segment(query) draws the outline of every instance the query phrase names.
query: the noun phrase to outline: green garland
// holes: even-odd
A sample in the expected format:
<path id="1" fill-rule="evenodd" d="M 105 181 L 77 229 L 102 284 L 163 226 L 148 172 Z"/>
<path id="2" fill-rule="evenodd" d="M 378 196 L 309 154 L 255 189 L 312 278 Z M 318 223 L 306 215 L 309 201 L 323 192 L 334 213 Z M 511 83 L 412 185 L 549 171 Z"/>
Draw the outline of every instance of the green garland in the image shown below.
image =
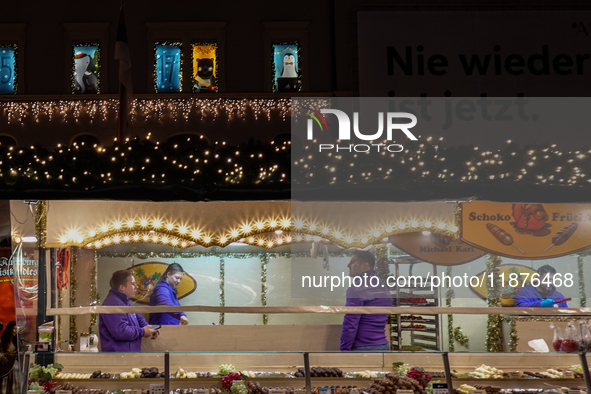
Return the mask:
<path id="1" fill-rule="evenodd" d="M 260 257 L 261 263 L 261 306 L 267 306 L 267 265 L 269 261 L 269 255 L 263 255 Z M 265 313 L 262 315 L 263 325 L 267 325 L 268 321 L 268 314 Z"/>
<path id="2" fill-rule="evenodd" d="M 580 303 L 580 307 L 585 307 L 586 305 L 586 297 L 585 290 L 584 275 L 583 258 L 581 255 L 577 256 L 578 270 L 579 287 Z"/>
<path id="3" fill-rule="evenodd" d="M 499 267 L 503 260 L 498 256 L 487 254 L 486 259 L 487 294 L 487 307 L 501 307 L 501 293 L 502 285 L 500 277 L 500 269 Z M 504 341 L 502 328 L 503 316 L 496 314 L 494 315 L 488 315 L 487 321 L 486 350 L 490 352 L 503 352 L 503 343 Z M 493 276 L 493 284 L 488 280 L 491 273 Z"/>
<path id="4" fill-rule="evenodd" d="M 390 271 L 388 261 L 388 246 L 384 244 L 380 244 L 375 246 L 376 269 L 379 274 L 380 279 L 385 283 L 387 279 L 390 274 Z"/>
<path id="5" fill-rule="evenodd" d="M 516 352 L 517 350 L 517 345 L 519 337 L 516 329 L 516 325 L 517 319 L 516 321 L 515 316 L 504 316 L 504 321 L 508 322 L 510 325 L 509 344 L 510 352 Z"/>
<path id="6" fill-rule="evenodd" d="M 453 324 L 453 317 L 452 313 L 447 315 L 448 321 L 448 325 L 449 351 L 451 352 L 455 351 L 454 333 Z M 452 303 L 452 299 L 456 296 L 452 286 L 447 289 L 446 296 L 446 306 L 451 308 Z M 446 275 L 451 277 L 452 273 L 452 267 L 448 265 Z"/>
<path id="7" fill-rule="evenodd" d="M 223 307 L 225 306 L 225 262 L 224 258 L 220 258 L 220 282 L 219 286 L 220 300 L 220 306 Z M 224 325 L 225 321 L 225 315 L 224 313 L 220 313 L 219 320 L 219 325 Z"/>
<path id="8" fill-rule="evenodd" d="M 467 348 L 469 348 L 469 339 L 463 332 L 460 326 L 453 328 L 453 339 L 459 343 Z"/>

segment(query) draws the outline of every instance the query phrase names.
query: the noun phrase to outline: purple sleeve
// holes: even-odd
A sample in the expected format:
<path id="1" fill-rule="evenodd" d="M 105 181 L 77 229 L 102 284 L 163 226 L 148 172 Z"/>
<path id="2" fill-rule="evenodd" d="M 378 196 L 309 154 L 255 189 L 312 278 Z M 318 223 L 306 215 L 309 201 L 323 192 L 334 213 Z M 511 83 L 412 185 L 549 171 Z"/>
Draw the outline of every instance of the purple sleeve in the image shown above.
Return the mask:
<path id="1" fill-rule="evenodd" d="M 541 299 L 527 298 L 516 298 L 515 301 L 515 307 L 541 307 Z"/>
<path id="2" fill-rule="evenodd" d="M 166 291 L 164 287 L 156 287 L 153 296 L 155 296 L 156 304 L 158 306 L 176 306 L 176 303 L 174 301 L 174 293 Z M 180 320 L 180 316 L 186 316 L 184 312 L 165 312 L 169 315 L 175 318 Z"/>
<path id="3" fill-rule="evenodd" d="M 139 325 L 142 329 L 143 332 L 143 326 L 144 328 L 148 324 L 142 315 L 138 313 L 136 313 L 136 314 L 138 321 Z M 142 335 L 143 337 L 143 333 L 142 331 Z"/>
<path id="4" fill-rule="evenodd" d="M 360 314 L 346 314 L 344 317 L 342 328 L 340 348 L 341 351 L 351 351 L 357 332 L 359 323 L 361 316 Z M 363 299 L 359 298 L 347 298 L 346 306 L 363 306 Z"/>
<path id="5" fill-rule="evenodd" d="M 105 325 L 112 337 L 118 341 L 132 341 L 137 339 L 143 337 L 144 331 L 141 327 L 130 326 L 124 314 L 103 314 L 101 317 Z M 142 316 L 142 320 L 145 324 L 145 321 Z"/>

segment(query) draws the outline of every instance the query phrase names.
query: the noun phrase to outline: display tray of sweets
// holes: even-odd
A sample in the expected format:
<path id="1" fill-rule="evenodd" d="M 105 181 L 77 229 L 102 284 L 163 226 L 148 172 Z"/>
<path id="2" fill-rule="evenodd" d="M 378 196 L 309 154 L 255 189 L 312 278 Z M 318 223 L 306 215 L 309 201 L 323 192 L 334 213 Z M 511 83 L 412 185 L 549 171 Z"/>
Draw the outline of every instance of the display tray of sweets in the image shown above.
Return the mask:
<path id="1" fill-rule="evenodd" d="M 63 385 L 58 383 L 52 390 L 52 392 L 59 390 L 71 391 L 74 394 L 110 394 L 112 390 L 100 389 L 95 389 L 79 388 L 73 385 L 67 383 Z M 142 394 L 149 394 L 149 390 L 142 390 Z"/>

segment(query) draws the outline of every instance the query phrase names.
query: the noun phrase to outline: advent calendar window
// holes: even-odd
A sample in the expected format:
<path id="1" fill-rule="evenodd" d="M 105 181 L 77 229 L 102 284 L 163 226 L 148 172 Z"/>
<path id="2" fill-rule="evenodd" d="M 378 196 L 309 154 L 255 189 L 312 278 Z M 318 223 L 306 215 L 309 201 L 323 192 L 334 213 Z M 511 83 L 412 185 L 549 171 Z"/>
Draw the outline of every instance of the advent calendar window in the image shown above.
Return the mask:
<path id="1" fill-rule="evenodd" d="M 16 45 L 0 45 L 0 94 L 16 94 Z"/>
<path id="2" fill-rule="evenodd" d="M 155 78 L 154 84 L 157 93 L 177 93 L 182 91 L 182 56 L 181 43 L 173 43 L 165 42 L 163 43 L 156 43 L 155 48 L 155 70 L 154 74 Z"/>
<path id="3" fill-rule="evenodd" d="M 218 84 L 218 48 L 216 43 L 196 43 L 192 45 L 192 88 L 194 93 L 211 93 L 219 91 Z"/>
<path id="4" fill-rule="evenodd" d="M 300 65 L 299 46 L 297 42 L 273 43 L 273 92 L 297 92 L 301 90 L 301 76 Z"/>
<path id="5" fill-rule="evenodd" d="M 77 94 L 96 94 L 100 93 L 100 49 L 99 44 L 78 44 L 73 46 L 72 75 L 72 93 Z"/>

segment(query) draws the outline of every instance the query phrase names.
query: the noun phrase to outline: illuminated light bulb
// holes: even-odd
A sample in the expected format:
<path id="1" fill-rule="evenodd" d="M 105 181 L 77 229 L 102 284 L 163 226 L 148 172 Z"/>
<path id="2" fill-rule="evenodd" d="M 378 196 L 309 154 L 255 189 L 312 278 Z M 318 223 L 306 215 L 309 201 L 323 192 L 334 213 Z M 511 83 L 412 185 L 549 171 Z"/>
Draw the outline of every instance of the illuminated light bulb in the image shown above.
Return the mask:
<path id="1" fill-rule="evenodd" d="M 253 230 L 252 229 L 250 225 L 245 225 L 242 227 L 242 231 L 245 233 L 249 233 Z"/>
<path id="2" fill-rule="evenodd" d="M 271 227 L 273 228 L 277 226 L 277 222 L 274 220 L 273 219 L 270 223 L 270 227 Z"/>
<path id="3" fill-rule="evenodd" d="M 252 237 L 250 237 L 248 240 L 249 243 L 252 243 L 256 240 Z"/>
<path id="4" fill-rule="evenodd" d="M 168 243 L 169 239 L 168 237 L 164 236 L 161 241 L 164 243 Z"/>
<path id="5" fill-rule="evenodd" d="M 200 237 L 200 231 L 198 230 L 193 230 L 191 234 L 192 238 L 197 239 Z"/>
<path id="6" fill-rule="evenodd" d="M 118 228 L 119 230 L 122 226 L 121 222 L 115 222 L 114 227 L 114 228 L 118 230 Z"/>
<path id="7" fill-rule="evenodd" d="M 126 242 L 128 242 L 130 240 L 129 236 L 124 236 L 123 240 Z"/>
<path id="8" fill-rule="evenodd" d="M 102 226 L 101 227 L 101 231 L 104 232 L 108 232 L 108 226 L 104 225 Z"/>
<path id="9" fill-rule="evenodd" d="M 262 228 L 263 230 L 264 224 L 262 222 L 258 222 L 256 225 L 257 229 L 261 230 Z"/>
<path id="10" fill-rule="evenodd" d="M 95 245 L 97 248 L 101 246 L 101 241 L 97 241 L 96 240 Z"/>
<path id="11" fill-rule="evenodd" d="M 269 241 L 267 245 L 270 249 L 273 245 L 273 242 L 271 241 Z"/>
<path id="12" fill-rule="evenodd" d="M 362 243 L 367 243 L 368 241 L 369 240 L 365 237 L 361 238 L 361 240 Z"/>
<path id="13" fill-rule="evenodd" d="M 442 222 L 440 222 L 437 226 L 437 228 L 442 229 L 446 228 L 445 227 L 445 224 Z"/>
<path id="14" fill-rule="evenodd" d="M 136 241 L 140 240 L 139 239 L 139 237 L 137 234 L 133 236 L 133 240 Z"/>
<path id="15" fill-rule="evenodd" d="M 166 229 L 170 231 L 173 230 L 174 226 L 174 225 L 170 223 L 166 225 Z"/>
<path id="16" fill-rule="evenodd" d="M 431 232 L 429 231 L 423 231 L 422 234 L 427 236 L 431 234 Z"/>
<path id="17" fill-rule="evenodd" d="M 304 224 L 302 221 L 296 221 L 295 223 L 295 227 L 296 229 L 300 229 L 303 228 Z"/>
<path id="18" fill-rule="evenodd" d="M 411 227 L 416 228 L 419 226 L 419 223 L 415 221 L 414 220 L 411 224 Z"/>
<path id="19" fill-rule="evenodd" d="M 311 224 L 309 227 L 309 228 L 311 231 L 315 231 L 317 227 L 315 224 Z"/>
<path id="20" fill-rule="evenodd" d="M 385 228 L 385 231 L 388 232 L 388 233 L 393 231 L 393 230 L 392 226 L 389 226 Z"/>
<path id="21" fill-rule="evenodd" d="M 239 236 L 239 232 L 236 230 L 232 230 L 231 233 L 231 237 L 236 238 Z"/>
<path id="22" fill-rule="evenodd" d="M 280 246 L 283 242 L 283 239 L 278 239 L 277 242 Z"/>
<path id="23" fill-rule="evenodd" d="M 148 221 L 146 219 L 142 219 L 140 222 L 140 225 L 143 227 L 147 227 L 148 225 Z"/>
<path id="24" fill-rule="evenodd" d="M 115 236 L 113 239 L 114 242 L 119 243 L 121 239 L 119 236 Z"/>
<path id="25" fill-rule="evenodd" d="M 307 240 L 305 241 L 311 241 L 312 239 L 313 238 L 309 235 L 306 235 L 305 239 Z"/>
<path id="26" fill-rule="evenodd" d="M 264 246 L 264 240 L 260 239 L 258 241 L 258 245 L 262 246 L 263 244 Z"/>
<path id="27" fill-rule="evenodd" d="M 292 239 L 291 237 L 287 237 L 286 240 L 287 242 L 291 243 Z"/>
<path id="28" fill-rule="evenodd" d="M 155 228 L 157 228 L 161 227 L 162 223 L 160 220 L 157 219 L 153 221 L 153 227 Z"/>
<path id="29" fill-rule="evenodd" d="M 76 238 L 76 242 L 80 244 L 83 242 L 83 238 L 79 236 L 79 237 Z"/>
<path id="30" fill-rule="evenodd" d="M 373 234 L 373 236 L 377 238 L 378 237 L 380 236 L 380 232 L 379 231 L 375 231 Z"/>
<path id="31" fill-rule="evenodd" d="M 288 220 L 283 220 L 281 225 L 285 228 L 290 227 L 290 221 Z"/>
<path id="32" fill-rule="evenodd" d="M 144 235 L 143 238 L 144 241 L 148 241 L 149 240 L 149 236 L 148 235 Z"/>
<path id="33" fill-rule="evenodd" d="M 454 225 L 450 227 L 450 231 L 452 232 L 456 232 L 458 231 L 458 227 Z"/>
<path id="34" fill-rule="evenodd" d="M 133 220 L 129 220 L 128 222 L 127 220 L 127 227 L 131 228 L 134 227 L 135 224 Z"/>
<path id="35" fill-rule="evenodd" d="M 206 243 L 210 243 L 211 239 L 211 237 L 207 236 L 205 237 L 204 238 L 204 242 Z"/>
<path id="36" fill-rule="evenodd" d="M 181 245 L 184 249 L 187 245 L 187 243 L 186 242 L 182 242 Z"/>
<path id="37" fill-rule="evenodd" d="M 157 242 L 158 241 L 158 237 L 157 236 L 153 236 L 152 240 L 154 241 L 152 242 Z"/>
<path id="38" fill-rule="evenodd" d="M 89 236 L 92 237 L 94 237 L 96 234 L 96 232 L 92 230 L 89 232 Z"/>
<path id="39" fill-rule="evenodd" d="M 432 225 L 433 224 L 429 221 L 428 221 L 424 223 L 424 227 L 426 228 L 430 228 Z"/>
<path id="40" fill-rule="evenodd" d="M 220 239 L 220 243 L 226 243 L 227 239 L 225 236 L 222 236 Z"/>
<path id="41" fill-rule="evenodd" d="M 108 238 L 105 238 L 103 241 L 104 244 L 106 245 L 110 243 L 112 241 Z"/>
<path id="42" fill-rule="evenodd" d="M 63 244 L 67 243 L 68 239 L 67 237 L 61 237 L 60 240 L 61 243 Z M 15 239 L 18 244 L 20 242 L 20 238 L 16 237 L 18 238 Z"/>
<path id="43" fill-rule="evenodd" d="M 172 239 L 171 244 L 173 245 L 177 245 L 179 241 L 177 240 L 179 239 L 174 238 L 176 239 Z"/>
<path id="44" fill-rule="evenodd" d="M 90 243 L 85 246 L 88 248 L 90 248 L 92 245 L 92 243 Z"/>
<path id="45" fill-rule="evenodd" d="M 179 233 L 182 234 L 186 234 L 188 232 L 188 228 L 185 226 L 180 226 L 178 230 Z"/>
<path id="46" fill-rule="evenodd" d="M 302 241 L 302 237 L 301 236 L 297 236 L 296 239 L 299 243 L 300 242 Z"/>
<path id="47" fill-rule="evenodd" d="M 398 226 L 398 229 L 402 230 L 406 228 L 406 224 L 402 223 L 401 222 Z"/>
<path id="48" fill-rule="evenodd" d="M 282 234 L 283 232 L 283 230 L 279 230 L 279 229 L 275 231 L 275 234 Z"/>

